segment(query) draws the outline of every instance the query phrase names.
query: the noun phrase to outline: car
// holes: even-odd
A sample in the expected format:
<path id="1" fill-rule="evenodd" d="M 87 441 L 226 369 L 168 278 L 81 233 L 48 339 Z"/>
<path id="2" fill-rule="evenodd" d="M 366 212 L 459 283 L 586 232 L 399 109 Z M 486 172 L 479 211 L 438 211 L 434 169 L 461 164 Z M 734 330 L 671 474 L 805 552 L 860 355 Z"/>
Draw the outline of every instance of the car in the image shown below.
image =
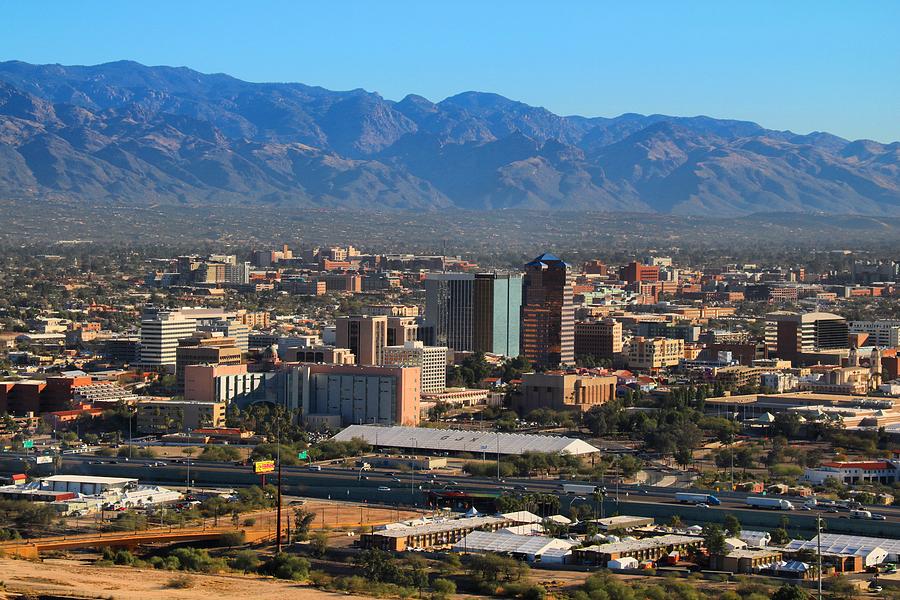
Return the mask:
<path id="1" fill-rule="evenodd" d="M 104 464 L 104 461 L 100 460 L 96 460 L 94 461 L 90 461 L 89 464 L 94 465 L 100 465 Z"/>
<path id="2" fill-rule="evenodd" d="M 519 484 L 518 484 L 514 486 L 515 491 L 516 490 L 523 491 L 527 491 L 527 486 Z"/>
<path id="3" fill-rule="evenodd" d="M 882 514 L 871 513 L 871 519 L 874 520 L 886 520 L 886 516 Z"/>
<path id="4" fill-rule="evenodd" d="M 708 504 L 706 503 L 699 503 L 695 505 L 698 508 L 704 508 L 706 509 L 710 508 Z"/>
<path id="5" fill-rule="evenodd" d="M 377 491 L 382 492 L 390 492 L 391 490 L 391 488 L 387 486 L 379 486 L 377 489 Z"/>
<path id="6" fill-rule="evenodd" d="M 392 480 L 392 481 L 397 483 L 401 483 L 401 479 L 397 477 L 393 477 Z"/>
<path id="7" fill-rule="evenodd" d="M 828 507 L 827 513 L 838 513 L 839 511 L 837 507 L 830 507 L 829 509 Z"/>

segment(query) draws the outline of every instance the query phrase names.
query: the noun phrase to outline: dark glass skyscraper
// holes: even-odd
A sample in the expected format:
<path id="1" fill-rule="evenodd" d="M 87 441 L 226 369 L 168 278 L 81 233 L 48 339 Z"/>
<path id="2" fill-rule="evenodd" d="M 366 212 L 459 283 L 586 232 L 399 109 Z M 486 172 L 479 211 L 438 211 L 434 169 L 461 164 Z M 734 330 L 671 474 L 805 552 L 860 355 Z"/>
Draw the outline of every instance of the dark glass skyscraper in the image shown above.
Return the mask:
<path id="1" fill-rule="evenodd" d="M 546 252 L 525 265 L 520 329 L 522 354 L 535 365 L 551 368 L 574 363 L 574 320 L 575 311 L 571 268 L 560 259 Z"/>

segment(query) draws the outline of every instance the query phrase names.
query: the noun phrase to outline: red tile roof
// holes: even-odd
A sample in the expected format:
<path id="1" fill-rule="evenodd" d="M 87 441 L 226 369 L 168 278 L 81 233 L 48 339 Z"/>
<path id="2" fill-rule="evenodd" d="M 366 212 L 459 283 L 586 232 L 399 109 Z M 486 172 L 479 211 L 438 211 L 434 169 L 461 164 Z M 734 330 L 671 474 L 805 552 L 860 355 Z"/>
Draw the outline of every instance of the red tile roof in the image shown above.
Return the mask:
<path id="1" fill-rule="evenodd" d="M 884 470 L 893 468 L 892 464 L 885 461 L 872 461 L 870 462 L 826 462 L 822 463 L 822 466 L 840 469 L 851 469 L 874 470 Z"/>

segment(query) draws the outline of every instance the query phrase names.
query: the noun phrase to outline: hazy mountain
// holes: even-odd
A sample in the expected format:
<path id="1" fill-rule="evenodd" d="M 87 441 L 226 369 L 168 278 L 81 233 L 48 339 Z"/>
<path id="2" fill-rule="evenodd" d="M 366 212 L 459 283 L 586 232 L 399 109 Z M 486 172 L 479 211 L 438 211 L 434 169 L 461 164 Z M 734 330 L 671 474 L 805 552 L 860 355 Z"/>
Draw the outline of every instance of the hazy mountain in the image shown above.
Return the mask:
<path id="1" fill-rule="evenodd" d="M 900 215 L 900 145 L 846 140 L 821 131 L 807 135 L 768 130 L 752 122 L 696 117 L 627 114 L 612 118 L 562 116 L 494 94 L 467 91 L 436 103 L 412 94 L 395 103 L 363 90 L 337 92 L 295 83 L 248 83 L 223 74 L 202 74 L 186 68 L 150 67 L 125 61 L 94 66 L 35 65 L 15 61 L 0 63 L 0 196 L 19 198 L 58 198 L 81 202 L 187 203 L 287 203 L 305 206 L 435 209 L 444 207 L 612 210 L 733 215 L 778 211 Z"/>

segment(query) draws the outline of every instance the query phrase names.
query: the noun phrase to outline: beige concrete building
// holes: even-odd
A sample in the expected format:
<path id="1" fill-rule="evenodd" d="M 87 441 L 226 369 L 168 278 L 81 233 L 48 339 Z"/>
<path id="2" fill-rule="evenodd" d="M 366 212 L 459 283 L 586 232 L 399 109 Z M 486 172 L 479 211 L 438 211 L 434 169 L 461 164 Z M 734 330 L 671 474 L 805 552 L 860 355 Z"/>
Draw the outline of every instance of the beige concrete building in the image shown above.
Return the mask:
<path id="1" fill-rule="evenodd" d="M 633 337 L 624 349 L 625 359 L 629 368 L 634 369 L 651 371 L 678 365 L 685 353 L 685 342 L 680 339 Z"/>
<path id="2" fill-rule="evenodd" d="M 575 356 L 589 356 L 602 359 L 613 359 L 615 355 L 621 353 L 623 349 L 623 335 L 622 324 L 613 319 L 605 319 L 595 321 L 579 322 L 575 324 Z"/>
<path id="3" fill-rule="evenodd" d="M 421 389 L 423 393 L 440 393 L 446 389 L 446 383 L 448 347 L 425 346 L 421 341 L 407 341 L 402 345 L 388 346 L 383 349 L 383 366 L 417 367 L 421 368 Z"/>
<path id="4" fill-rule="evenodd" d="M 242 350 L 236 346 L 233 338 L 218 336 L 207 333 L 203 335 L 199 334 L 179 341 L 179 345 L 176 349 L 176 379 L 178 391 L 183 391 L 185 382 L 185 367 L 195 365 L 239 365 L 242 361 Z"/>
<path id="5" fill-rule="evenodd" d="M 179 431 L 188 431 L 201 428 L 213 428 L 224 427 L 226 422 L 226 402 L 197 402 L 162 399 L 149 399 L 137 402 L 137 431 L 141 433 L 167 433 Z"/>
<path id="6" fill-rule="evenodd" d="M 349 349 L 356 357 L 357 365 L 378 365 L 382 363 L 383 349 L 388 343 L 388 317 L 381 315 L 377 316 L 359 315 L 342 317 L 336 319 L 336 347 Z"/>
<path id="7" fill-rule="evenodd" d="M 597 376 L 550 372 L 524 374 L 518 397 L 514 399 L 516 407 L 522 415 L 538 408 L 549 408 L 555 410 L 576 410 L 584 412 L 595 406 L 602 404 L 614 398 L 617 380 L 616 376 Z"/>

